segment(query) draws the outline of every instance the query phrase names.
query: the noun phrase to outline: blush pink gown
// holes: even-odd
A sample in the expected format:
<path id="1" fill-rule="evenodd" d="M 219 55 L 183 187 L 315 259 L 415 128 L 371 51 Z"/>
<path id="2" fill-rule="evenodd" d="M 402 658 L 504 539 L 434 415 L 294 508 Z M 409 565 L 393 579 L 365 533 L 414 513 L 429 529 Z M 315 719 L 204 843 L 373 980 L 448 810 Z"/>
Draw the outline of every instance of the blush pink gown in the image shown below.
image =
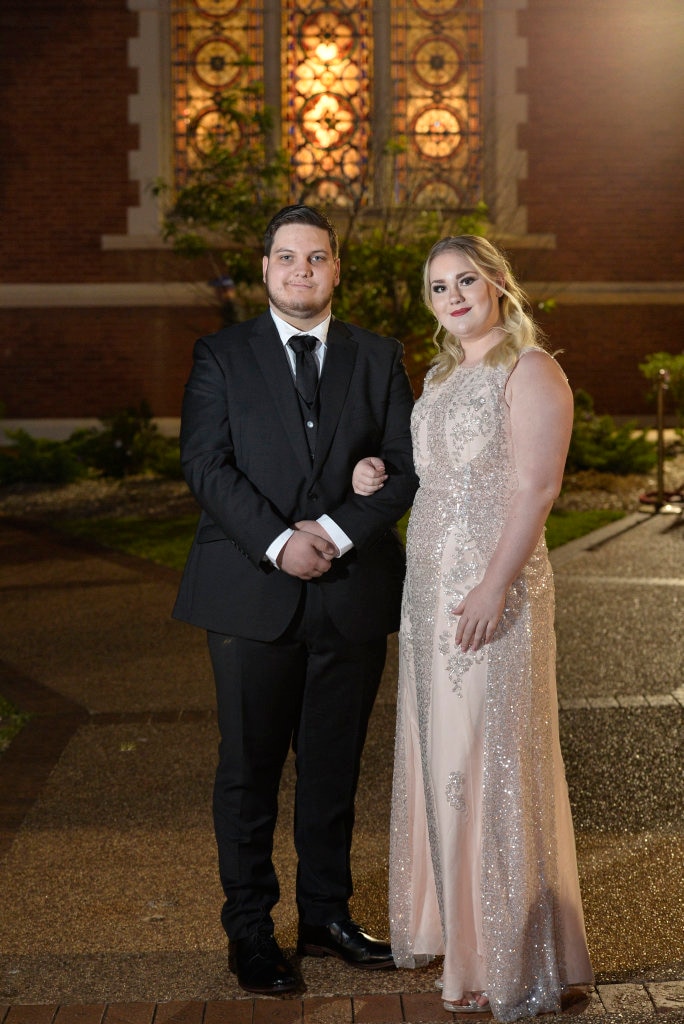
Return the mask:
<path id="1" fill-rule="evenodd" d="M 496 1019 L 503 1021 L 559 1010 L 562 988 L 594 981 L 585 936 L 570 807 L 559 740 L 555 672 L 554 599 L 553 581 L 544 536 L 514 583 L 494 640 L 477 653 L 462 654 L 454 645 L 456 621 L 452 611 L 483 574 L 500 535 L 517 482 L 505 388 L 511 370 L 482 365 L 458 368 L 443 383 L 427 385 L 413 412 L 414 457 L 420 481 L 407 533 L 408 568 L 403 601 L 390 864 L 390 909 L 392 950 L 398 967 L 413 967 L 444 954 L 443 999 L 458 1000 L 468 991 L 485 991 Z"/>

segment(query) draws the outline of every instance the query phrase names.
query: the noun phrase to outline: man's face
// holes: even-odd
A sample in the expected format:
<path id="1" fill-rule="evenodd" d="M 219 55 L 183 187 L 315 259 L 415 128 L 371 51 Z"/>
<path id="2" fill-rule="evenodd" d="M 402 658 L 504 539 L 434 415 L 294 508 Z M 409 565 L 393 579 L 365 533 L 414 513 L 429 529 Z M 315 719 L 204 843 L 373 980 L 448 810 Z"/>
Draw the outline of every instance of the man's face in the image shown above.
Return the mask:
<path id="1" fill-rule="evenodd" d="M 263 274 L 270 305 L 279 316 L 292 325 L 305 330 L 314 326 L 326 317 L 330 311 L 334 287 L 339 283 L 340 262 L 333 257 L 327 230 L 304 224 L 286 224 L 279 228 L 274 237 L 270 255 L 263 258 Z"/>

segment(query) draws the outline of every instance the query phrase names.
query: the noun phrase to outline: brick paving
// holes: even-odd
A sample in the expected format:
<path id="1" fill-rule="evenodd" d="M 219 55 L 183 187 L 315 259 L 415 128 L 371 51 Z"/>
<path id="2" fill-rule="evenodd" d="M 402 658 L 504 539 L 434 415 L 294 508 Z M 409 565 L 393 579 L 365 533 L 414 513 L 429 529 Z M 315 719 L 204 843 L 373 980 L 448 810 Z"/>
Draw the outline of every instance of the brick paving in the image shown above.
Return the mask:
<path id="1" fill-rule="evenodd" d="M 95 727 L 98 735 L 111 729 L 188 727 L 216 721 L 212 702 L 161 680 L 159 687 L 135 666 L 128 690 L 122 682 L 127 666 L 110 657 L 115 687 L 103 686 L 95 671 L 94 679 L 61 669 L 58 654 L 47 642 L 44 654 L 35 642 L 57 606 L 42 612 L 47 585 L 59 594 L 63 575 L 73 575 L 59 632 L 69 634 L 71 618 L 82 619 L 92 598 L 82 591 L 77 544 L 68 543 L 68 557 L 63 556 L 59 540 L 35 533 L 36 551 L 20 560 L 40 579 L 25 583 L 1 559 L 0 596 L 7 599 L 0 611 L 0 621 L 11 619 L 10 646 L 2 649 L 9 659 L 0 663 L 0 692 L 34 716 L 0 760 L 0 864 L 25 834 L 26 822 L 62 762 L 64 752 L 89 728 Z M 349 990 L 336 995 L 313 991 L 296 998 L 216 998 L 104 1000 L 79 995 L 77 956 L 68 969 L 74 972 L 58 990 L 76 993 L 48 1003 L 0 993 L 0 1024 L 257 1024 L 442 1024 L 471 1017 L 444 1012 L 437 991 L 388 991 L 388 981 L 357 972 L 368 991 Z M 573 997 L 564 1007 L 564 1016 L 611 1022 L 684 1021 L 684 982 L 675 971 L 682 960 L 681 935 L 673 935 L 669 969 L 666 931 L 660 980 L 606 981 L 611 972 L 599 972 L 597 985 L 586 998 Z M 681 613 L 674 604 L 658 627 L 670 638 L 671 650 L 660 649 L 669 660 L 662 670 L 658 664 L 640 690 L 607 684 L 589 695 L 560 694 L 562 715 L 588 716 L 609 712 L 611 718 L 630 713 L 680 715 L 684 701 L 681 673 Z M 133 560 L 95 553 L 87 546 L 82 549 L 87 557 L 107 559 L 116 571 L 102 583 L 111 592 L 121 583 L 122 601 L 131 601 L 131 577 L 173 585 L 176 576 Z M 655 550 L 661 532 L 653 521 L 646 532 L 631 530 L 636 540 L 633 556 L 641 574 L 649 570 L 649 558 L 662 559 L 661 577 L 653 570 L 647 587 L 660 595 L 659 582 L 673 590 L 672 570 L 680 562 Z M 342 968 L 329 961 L 322 974 L 328 993 L 342 976 Z M 179 647 L 162 665 L 174 664 L 184 656 Z M 681 773 L 681 761 L 673 750 L 672 771 Z M 573 571 L 567 574 L 571 588 L 582 578 Z M 597 596 L 590 615 L 597 618 L 601 603 Z M 568 552 L 558 559 L 560 567 L 568 566 Z M 670 895 L 682 906 L 681 890 Z M 619 919 L 624 907 L 608 911 Z M 21 538 L 30 550 L 30 532 Z M 609 577 L 611 588 L 616 578 L 614 566 Z M 140 691 L 149 682 L 150 698 Z M 26 603 L 16 610 L 17 595 Z M 72 693 L 81 686 L 83 698 Z M 588 630 L 578 629 L 584 641 Z M 15 635 L 25 628 L 26 638 Z M 598 590 L 593 578 L 592 595 Z"/>
<path id="2" fill-rule="evenodd" d="M 201 1002 L 190 1001 L 42 1005 L 0 1006 L 0 1024 L 443 1024 L 472 1019 L 472 1015 L 450 1013 L 444 1010 L 434 996 L 422 992 L 354 996 L 318 996 L 284 999 L 263 998 Z M 599 985 L 585 998 L 578 995 L 563 1005 L 563 1017 L 582 1016 L 583 1020 L 609 1021 L 615 1019 L 645 1021 L 658 1018 L 670 1024 L 684 1015 L 684 982 L 674 981 L 660 983 Z M 490 1016 L 482 1015 L 477 1019 L 490 1020 Z"/>

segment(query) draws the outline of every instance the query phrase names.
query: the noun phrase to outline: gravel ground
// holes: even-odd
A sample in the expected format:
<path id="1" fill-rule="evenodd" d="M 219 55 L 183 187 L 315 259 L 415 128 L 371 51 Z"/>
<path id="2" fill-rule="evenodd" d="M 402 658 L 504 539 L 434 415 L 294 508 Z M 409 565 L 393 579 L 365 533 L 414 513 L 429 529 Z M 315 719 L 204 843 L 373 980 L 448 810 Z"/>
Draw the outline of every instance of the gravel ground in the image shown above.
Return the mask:
<path id="1" fill-rule="evenodd" d="M 45 522 L 92 518 L 117 518 L 132 517 L 169 518 L 198 512 L 198 507 L 184 482 L 144 476 L 136 476 L 120 480 L 104 479 L 87 479 L 64 485 L 18 484 L 0 488 L 0 515 Z"/>
<path id="2" fill-rule="evenodd" d="M 0 488 L 0 515 L 43 522 L 70 519 L 140 517 L 163 518 L 195 513 L 199 510 L 184 482 L 137 475 L 123 480 L 89 479 L 66 485 L 19 484 Z M 620 476 L 586 471 L 566 477 L 562 494 L 556 502 L 556 509 L 582 510 L 608 508 L 628 511 L 648 510 L 649 506 L 640 501 L 641 495 L 657 491 L 657 474 Z M 664 488 L 666 492 L 681 494 L 684 489 L 684 450 L 666 461 L 664 469 Z"/>
<path id="3" fill-rule="evenodd" d="M 656 495 L 658 486 L 657 473 L 621 476 L 593 471 L 584 471 L 565 477 L 562 493 L 555 503 L 555 509 L 583 510 L 588 509 L 622 509 L 628 512 L 648 510 L 649 504 L 642 501 L 642 496 Z M 663 474 L 664 492 L 673 499 L 677 494 L 680 498 L 684 492 L 684 450 L 665 462 Z"/>

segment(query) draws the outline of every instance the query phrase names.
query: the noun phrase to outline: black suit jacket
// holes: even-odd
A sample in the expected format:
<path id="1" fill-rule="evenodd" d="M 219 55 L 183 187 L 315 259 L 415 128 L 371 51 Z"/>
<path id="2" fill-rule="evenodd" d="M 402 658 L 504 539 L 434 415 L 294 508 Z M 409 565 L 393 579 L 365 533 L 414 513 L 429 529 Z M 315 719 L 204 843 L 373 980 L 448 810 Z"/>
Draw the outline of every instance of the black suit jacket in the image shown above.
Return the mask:
<path id="1" fill-rule="evenodd" d="M 277 639 L 292 621 L 304 582 L 275 568 L 263 558 L 268 547 L 284 529 L 299 520 L 329 514 L 354 543 L 354 549 L 334 562 L 332 569 L 312 585 L 321 586 L 327 611 L 342 634 L 360 642 L 398 629 L 405 554 L 393 526 L 411 504 L 417 483 L 412 460 L 410 418 L 413 401 L 399 342 L 332 319 L 320 385 L 320 416 L 315 458 L 312 464 L 288 359 L 269 311 L 254 319 L 222 330 L 195 343 L 193 368 L 185 389 L 181 429 L 181 458 L 187 482 L 203 509 L 174 608 L 174 616 L 212 631 L 266 641 Z M 351 473 L 359 458 L 374 454 L 384 458 L 390 478 L 372 498 L 353 495 Z"/>

